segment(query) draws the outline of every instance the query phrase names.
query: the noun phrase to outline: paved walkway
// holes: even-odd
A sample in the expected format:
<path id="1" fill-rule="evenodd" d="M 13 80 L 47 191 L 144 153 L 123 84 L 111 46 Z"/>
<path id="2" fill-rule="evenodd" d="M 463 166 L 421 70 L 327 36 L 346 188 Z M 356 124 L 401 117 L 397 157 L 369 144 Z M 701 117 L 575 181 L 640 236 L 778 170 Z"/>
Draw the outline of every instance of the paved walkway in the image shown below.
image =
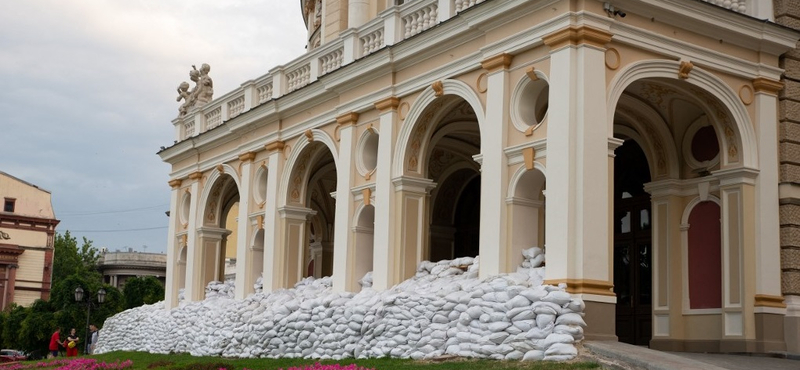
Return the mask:
<path id="1" fill-rule="evenodd" d="M 789 356 L 795 359 L 757 356 L 718 354 L 663 352 L 619 342 L 589 342 L 583 343 L 587 359 L 597 361 L 609 368 L 615 369 L 634 370 L 644 369 L 651 370 L 788 370 L 800 370 L 800 359 L 794 356 Z"/>

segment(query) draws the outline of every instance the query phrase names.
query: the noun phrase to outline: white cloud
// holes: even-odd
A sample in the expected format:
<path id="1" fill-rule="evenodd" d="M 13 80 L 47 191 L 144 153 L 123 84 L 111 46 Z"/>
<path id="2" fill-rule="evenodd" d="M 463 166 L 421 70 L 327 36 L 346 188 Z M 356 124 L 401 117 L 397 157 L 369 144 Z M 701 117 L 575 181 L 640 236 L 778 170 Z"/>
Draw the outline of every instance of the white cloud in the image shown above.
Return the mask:
<path id="1" fill-rule="evenodd" d="M 177 115 L 176 86 L 187 79 L 192 64 L 210 63 L 216 96 L 222 96 L 247 80 L 259 77 L 275 66 L 289 62 L 304 52 L 305 31 L 298 1 L 196 0 L 167 1 L 151 0 L 129 1 L 101 0 L 89 1 L 26 0 L 0 2 L 0 120 L 4 142 L 0 149 L 0 169 L 51 191 L 56 214 L 62 221 L 57 230 L 98 230 L 138 228 L 167 225 L 166 211 L 169 198 L 168 175 L 170 168 L 155 155 L 160 146 L 172 144 L 174 131 L 170 121 Z M 113 233 L 76 233 L 111 249 L 149 245 L 148 251 L 163 251 L 166 243 L 166 229 L 152 231 Z M 69 216 L 81 213 L 138 208 L 164 204 L 163 209 L 90 216 Z"/>

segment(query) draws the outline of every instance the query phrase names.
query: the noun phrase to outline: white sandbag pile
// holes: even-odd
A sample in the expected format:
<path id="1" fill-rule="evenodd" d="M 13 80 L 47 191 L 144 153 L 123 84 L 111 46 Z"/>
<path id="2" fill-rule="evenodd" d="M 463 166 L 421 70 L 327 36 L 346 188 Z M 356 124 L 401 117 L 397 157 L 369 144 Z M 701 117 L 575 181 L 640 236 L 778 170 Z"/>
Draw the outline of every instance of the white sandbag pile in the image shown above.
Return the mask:
<path id="1" fill-rule="evenodd" d="M 578 355 L 574 343 L 583 339 L 583 302 L 567 293 L 564 286 L 541 286 L 543 270 L 540 266 L 544 256 L 538 247 L 524 251 L 526 267 L 520 267 L 516 273 L 499 275 L 485 280 L 478 280 L 478 258 L 460 258 L 450 261 L 420 263 L 416 276 L 384 292 L 371 290 L 371 273 L 360 280 L 363 288 L 360 293 L 336 293 L 331 291 L 331 278 L 305 279 L 292 288 L 268 293 L 256 293 L 243 300 L 231 299 L 233 283 L 211 283 L 207 289 L 207 298 L 200 302 L 183 302 L 175 309 L 165 311 L 163 302 L 125 311 L 107 320 L 99 336 L 98 353 L 120 350 L 234 357 L 276 357 L 328 359 L 380 357 L 385 356 L 424 359 L 445 355 L 514 360 L 568 360 Z"/>

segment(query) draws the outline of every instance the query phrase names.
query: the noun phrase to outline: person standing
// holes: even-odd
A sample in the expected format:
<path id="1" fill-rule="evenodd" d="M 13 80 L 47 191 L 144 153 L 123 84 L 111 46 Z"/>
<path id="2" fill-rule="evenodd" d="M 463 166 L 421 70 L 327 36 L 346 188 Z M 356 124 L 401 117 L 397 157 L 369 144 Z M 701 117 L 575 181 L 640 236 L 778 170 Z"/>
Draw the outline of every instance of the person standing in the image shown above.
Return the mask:
<path id="1" fill-rule="evenodd" d="M 89 325 L 90 331 L 90 337 L 89 341 L 87 345 L 87 354 L 94 354 L 95 348 L 98 338 L 98 328 L 93 324 Z"/>
<path id="2" fill-rule="evenodd" d="M 57 328 L 53 334 L 52 334 L 49 346 L 50 356 L 53 357 L 57 357 L 59 353 L 59 345 L 64 347 L 64 343 L 60 340 L 60 328 Z"/>
<path id="3" fill-rule="evenodd" d="M 67 345 L 66 356 L 69 357 L 73 357 L 77 356 L 78 352 L 78 348 L 77 346 L 79 338 L 76 334 L 76 329 L 72 328 L 66 340 Z"/>

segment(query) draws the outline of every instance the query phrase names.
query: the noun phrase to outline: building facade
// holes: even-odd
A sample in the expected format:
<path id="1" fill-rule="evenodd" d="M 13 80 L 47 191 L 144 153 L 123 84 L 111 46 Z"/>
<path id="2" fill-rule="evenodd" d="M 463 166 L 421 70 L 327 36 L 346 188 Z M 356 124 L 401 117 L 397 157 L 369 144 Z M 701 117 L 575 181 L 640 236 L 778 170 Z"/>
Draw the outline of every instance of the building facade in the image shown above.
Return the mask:
<path id="1" fill-rule="evenodd" d="M 98 269 L 102 274 L 105 283 L 113 286 L 119 289 L 123 289 L 126 281 L 131 278 L 138 277 L 151 276 L 155 277 L 164 284 L 166 281 L 166 254 L 160 253 L 141 253 L 130 250 L 126 252 L 113 252 L 103 251 L 98 261 Z"/>
<path id="2" fill-rule="evenodd" d="M 301 0 L 308 31 L 308 53 L 212 101 L 207 64 L 190 74 L 197 85 L 191 92 L 182 84 L 185 103 L 174 121 L 176 143 L 158 153 L 172 167 L 166 305 L 174 308 L 181 288 L 188 300 L 201 300 L 207 282 L 223 279 L 226 255 L 236 254 L 235 296 L 247 297 L 260 277 L 265 291 L 290 287 L 305 276 L 332 276 L 335 291 L 358 291 L 360 278 L 372 271 L 374 289 L 385 289 L 414 275 L 418 262 L 480 255 L 480 277 L 515 271 L 522 259 L 521 250 L 535 246 L 545 247 L 547 283 L 563 283 L 586 302 L 586 338 L 623 341 L 667 350 L 741 352 L 798 351 L 800 281 L 788 261 L 796 250 L 787 213 L 797 191 L 780 156 L 794 137 L 792 118 L 784 109 L 798 100 L 783 74 L 796 50 L 799 32 L 774 22 L 776 12 L 790 6 L 780 1 L 621 0 L 610 2 L 590 0 L 422 0 L 415 1 Z"/>
<path id="3" fill-rule="evenodd" d="M 4 207 L 0 213 L 0 293 L 0 304 L 3 310 L 13 303 L 25 306 L 32 304 L 37 299 L 49 299 L 51 288 L 55 229 L 59 222 L 55 217 L 51 202 L 50 192 L 3 172 L 0 172 L 0 195 L 4 202 Z"/>

